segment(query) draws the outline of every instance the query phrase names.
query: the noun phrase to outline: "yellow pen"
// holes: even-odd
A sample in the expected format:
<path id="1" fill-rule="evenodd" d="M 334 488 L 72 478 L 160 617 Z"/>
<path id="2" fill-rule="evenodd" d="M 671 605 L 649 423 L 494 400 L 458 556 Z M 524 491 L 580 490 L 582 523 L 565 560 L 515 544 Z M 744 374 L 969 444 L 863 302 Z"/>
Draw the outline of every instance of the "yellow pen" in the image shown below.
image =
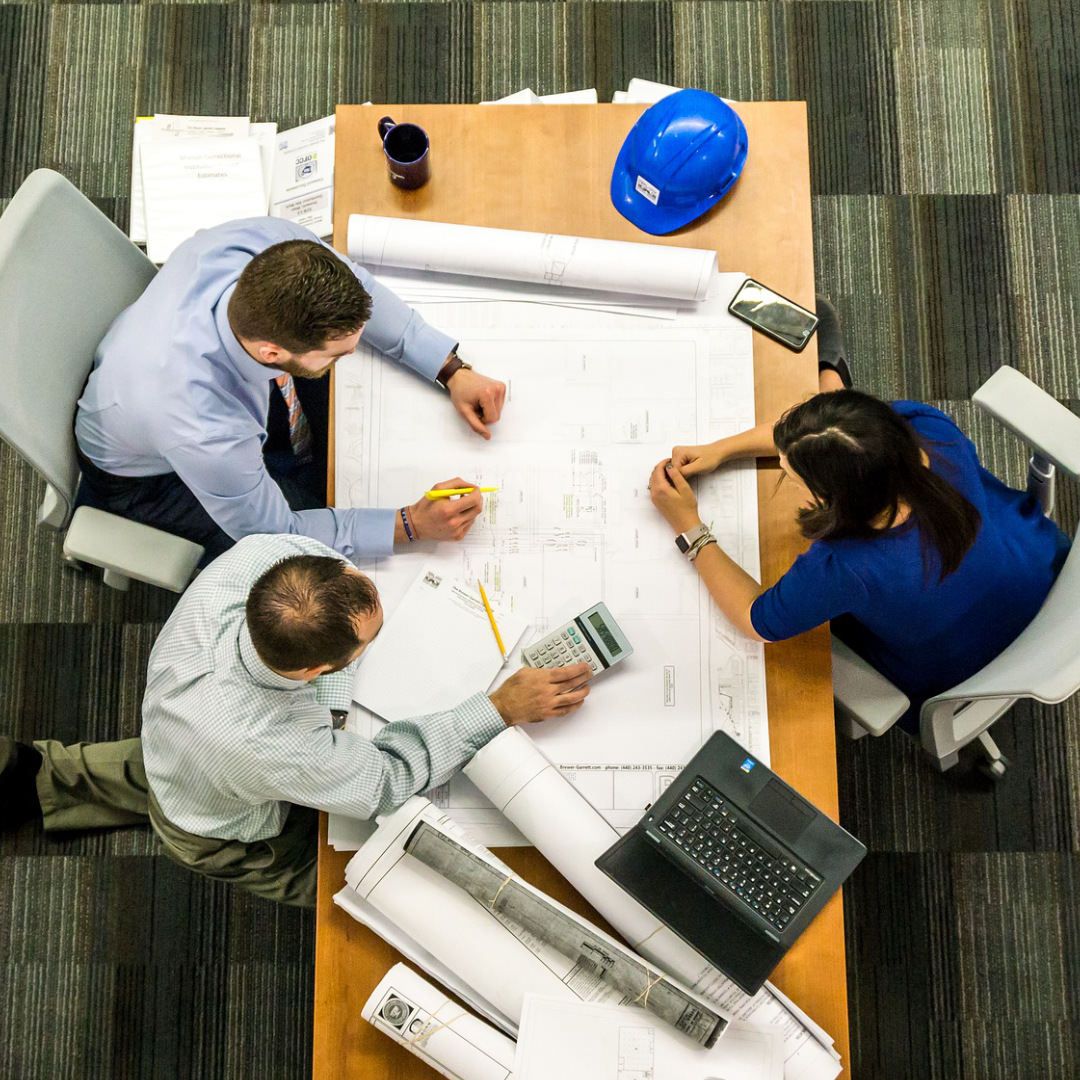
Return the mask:
<path id="1" fill-rule="evenodd" d="M 504 662 L 507 660 L 506 651 L 490 604 L 482 583 L 478 580 L 478 588 L 495 637 L 500 654 Z"/>
<path id="2" fill-rule="evenodd" d="M 425 497 L 430 500 L 466 495 L 478 490 L 483 493 L 494 492 L 498 490 L 496 487 L 469 487 L 465 488 L 439 489 L 430 490 L 425 492 Z"/>

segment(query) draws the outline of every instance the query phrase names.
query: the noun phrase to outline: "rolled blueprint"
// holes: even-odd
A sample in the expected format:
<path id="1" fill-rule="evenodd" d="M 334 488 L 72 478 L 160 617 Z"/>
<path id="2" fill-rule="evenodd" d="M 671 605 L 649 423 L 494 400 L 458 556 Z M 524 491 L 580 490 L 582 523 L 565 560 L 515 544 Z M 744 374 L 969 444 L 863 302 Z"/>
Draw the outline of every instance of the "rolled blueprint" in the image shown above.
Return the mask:
<path id="1" fill-rule="evenodd" d="M 443 812 L 422 797 L 414 797 L 397 810 L 379 820 L 378 829 L 346 866 L 346 886 L 333 898 L 340 907 L 373 930 L 512 1036 L 516 1035 L 526 992 L 614 1004 L 629 1004 L 628 995 L 615 984 L 605 968 L 582 961 L 583 947 L 569 956 L 541 935 L 529 932 L 406 852 L 405 846 L 419 825 L 427 824 L 491 867 L 500 881 L 520 880 L 485 848 L 472 844 Z M 581 942 L 596 941 L 602 950 L 630 955 L 626 947 L 552 899 L 532 890 L 578 925 Z M 678 988 L 708 1016 L 717 1016 L 706 1003 L 682 987 Z M 646 986 L 663 976 L 655 970 L 651 979 L 636 991 L 644 1000 Z"/>
<path id="2" fill-rule="evenodd" d="M 726 1026 L 727 1019 L 707 1008 L 667 977 L 594 928 L 512 874 L 504 872 L 427 823 L 420 824 L 404 846 L 407 852 L 471 895 L 479 903 L 531 935 L 550 943 L 563 955 L 582 968 L 591 969 L 620 992 L 628 1003 L 640 1006 L 705 1047 L 712 1047 Z"/>
<path id="3" fill-rule="evenodd" d="M 390 969 L 368 999 L 362 1010 L 362 1016 L 377 1029 L 407 1049 L 449 1080 L 511 1080 L 516 1047 L 513 1041 L 489 1024 L 470 1014 L 442 991 L 400 962 Z"/>
<path id="4" fill-rule="evenodd" d="M 704 301 L 717 271 L 716 253 L 710 250 L 385 217 L 349 215 L 347 255 L 367 266 L 407 268 L 504 280 L 532 282 L 550 286 L 693 301 Z"/>
<path id="5" fill-rule="evenodd" d="M 629 943 L 635 952 L 679 980 L 706 1001 L 727 1011 L 731 1016 L 780 1029 L 785 1039 L 785 1080 L 804 1077 L 825 1078 L 835 1077 L 841 1069 L 826 1035 L 769 984 L 751 998 L 596 867 L 594 862 L 620 835 L 543 754 L 524 731 L 515 727 L 503 732 L 481 750 L 463 770 L 471 781 Z"/>

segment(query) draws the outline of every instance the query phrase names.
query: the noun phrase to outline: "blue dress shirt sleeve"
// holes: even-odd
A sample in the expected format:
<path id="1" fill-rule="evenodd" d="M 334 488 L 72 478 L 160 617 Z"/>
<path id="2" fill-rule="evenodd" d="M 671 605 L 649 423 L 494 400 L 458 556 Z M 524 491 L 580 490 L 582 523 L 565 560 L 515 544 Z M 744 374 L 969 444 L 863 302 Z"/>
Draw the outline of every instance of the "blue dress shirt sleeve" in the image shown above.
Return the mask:
<path id="1" fill-rule="evenodd" d="M 299 534 L 314 538 L 352 561 L 392 555 L 396 509 L 317 509 L 293 511 L 282 492 L 265 467 L 259 435 L 253 430 L 246 432 L 207 433 L 200 441 L 176 446 L 165 452 L 166 460 L 219 527 L 235 540 L 256 533 Z"/>
<path id="2" fill-rule="evenodd" d="M 354 273 L 373 300 L 372 316 L 366 324 L 361 336 L 362 341 L 394 361 L 402 363 L 433 383 L 456 344 L 454 339 L 430 326 L 421 316 L 389 289 L 381 284 L 366 269 L 349 261 Z"/>

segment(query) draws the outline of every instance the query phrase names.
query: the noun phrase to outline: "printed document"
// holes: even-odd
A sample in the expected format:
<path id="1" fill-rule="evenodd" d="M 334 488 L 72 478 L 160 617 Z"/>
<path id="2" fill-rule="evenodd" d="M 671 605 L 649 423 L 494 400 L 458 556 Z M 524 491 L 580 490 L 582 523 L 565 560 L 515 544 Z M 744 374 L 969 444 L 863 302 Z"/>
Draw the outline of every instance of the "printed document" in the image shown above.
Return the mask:
<path id="1" fill-rule="evenodd" d="M 354 699 L 361 705 L 388 722 L 450 709 L 475 693 L 488 690 L 504 663 L 476 584 L 449 577 L 431 568 L 422 569 L 398 605 L 387 613 L 385 625 L 365 651 L 354 688 Z M 506 649 L 514 649 L 526 628 L 526 618 L 492 607 Z"/>
<path id="2" fill-rule="evenodd" d="M 707 1050 L 686 1036 L 637 1009 L 528 995 L 526 995 L 515 1055 L 514 1080 L 676 1080 L 783 1080 L 782 1040 L 774 1031 L 739 1022 L 731 1023 L 715 1046 Z"/>
<path id="3" fill-rule="evenodd" d="M 141 148 L 142 173 L 147 233 L 147 255 L 153 263 L 163 264 L 174 249 L 200 229 L 214 226 L 233 219 L 258 216 L 265 213 L 266 201 L 262 162 L 256 139 L 184 138 L 146 141 Z"/>
<path id="4" fill-rule="evenodd" d="M 294 222 L 309 229 L 318 236 L 325 237 L 332 233 L 333 185 L 335 150 L 335 117 L 329 116 L 280 133 L 276 139 L 270 202 L 270 215 Z"/>

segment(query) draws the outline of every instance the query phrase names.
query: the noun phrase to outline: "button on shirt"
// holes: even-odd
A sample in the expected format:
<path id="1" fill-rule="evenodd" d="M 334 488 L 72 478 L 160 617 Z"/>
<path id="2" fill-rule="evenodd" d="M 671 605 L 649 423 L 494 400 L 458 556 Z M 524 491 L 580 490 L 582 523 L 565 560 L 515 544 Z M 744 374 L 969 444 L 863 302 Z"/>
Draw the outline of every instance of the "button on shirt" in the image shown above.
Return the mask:
<path id="1" fill-rule="evenodd" d="M 146 772 L 151 789 L 169 822 L 197 836 L 251 842 L 280 834 L 291 803 L 365 819 L 392 809 L 412 795 L 443 783 L 506 726 L 486 695 L 477 693 L 450 711 L 389 723 L 371 740 L 349 731 L 333 729 L 331 709 L 348 709 L 357 664 L 305 684 L 275 673 L 259 659 L 247 629 L 244 607 L 252 584 L 274 563 L 298 553 L 338 557 L 328 547 L 310 538 L 280 535 L 247 537 L 209 566 L 186 591 L 151 652 L 143 711 L 142 742 Z"/>
<path id="2" fill-rule="evenodd" d="M 395 510 L 333 508 L 293 511 L 265 467 L 262 455 L 272 380 L 279 372 L 248 356 L 229 326 L 227 307 L 241 272 L 255 255 L 278 242 L 299 239 L 319 242 L 309 230 L 279 219 L 255 217 L 201 231 L 177 249 L 138 300 L 118 316 L 99 345 L 90 378 L 78 406 L 75 435 L 84 454 L 101 469 L 118 476 L 139 477 L 176 473 L 222 530 L 234 539 L 255 533 L 292 533 L 312 536 L 351 559 L 392 554 Z M 373 313 L 362 334 L 362 341 L 433 382 L 456 341 L 437 331 L 364 269 L 344 259 L 373 300 Z"/>

